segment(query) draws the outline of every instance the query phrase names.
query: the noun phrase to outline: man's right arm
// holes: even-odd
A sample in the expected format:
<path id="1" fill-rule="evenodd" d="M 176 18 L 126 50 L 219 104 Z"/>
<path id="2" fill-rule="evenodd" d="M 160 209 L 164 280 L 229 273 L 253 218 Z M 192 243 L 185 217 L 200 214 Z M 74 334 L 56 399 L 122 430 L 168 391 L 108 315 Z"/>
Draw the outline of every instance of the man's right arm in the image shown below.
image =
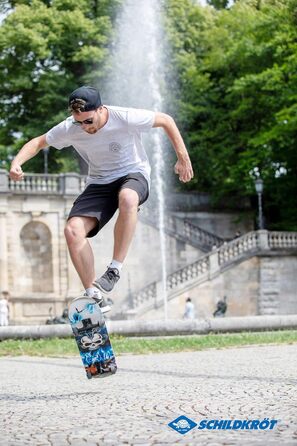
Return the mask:
<path id="1" fill-rule="evenodd" d="M 11 165 L 10 172 L 10 178 L 15 181 L 23 180 L 24 175 L 21 166 L 27 161 L 37 155 L 42 148 L 48 147 L 46 140 L 46 134 L 44 134 L 35 138 L 34 138 L 25 144 L 13 160 Z"/>

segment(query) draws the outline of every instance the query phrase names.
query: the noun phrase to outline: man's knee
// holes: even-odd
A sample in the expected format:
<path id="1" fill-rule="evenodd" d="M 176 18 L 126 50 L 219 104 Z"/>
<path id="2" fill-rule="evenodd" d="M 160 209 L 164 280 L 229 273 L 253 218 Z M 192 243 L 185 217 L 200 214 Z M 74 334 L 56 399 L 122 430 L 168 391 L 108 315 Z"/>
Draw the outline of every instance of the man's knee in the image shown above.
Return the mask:
<path id="1" fill-rule="evenodd" d="M 72 243 L 82 239 L 86 237 L 86 233 L 85 228 L 83 222 L 80 218 L 75 217 L 71 217 L 67 222 L 64 231 L 65 237 L 68 243 Z"/>
<path id="2" fill-rule="evenodd" d="M 127 188 L 122 190 L 119 195 L 119 211 L 122 212 L 137 212 L 139 203 L 139 197 L 136 191 Z"/>

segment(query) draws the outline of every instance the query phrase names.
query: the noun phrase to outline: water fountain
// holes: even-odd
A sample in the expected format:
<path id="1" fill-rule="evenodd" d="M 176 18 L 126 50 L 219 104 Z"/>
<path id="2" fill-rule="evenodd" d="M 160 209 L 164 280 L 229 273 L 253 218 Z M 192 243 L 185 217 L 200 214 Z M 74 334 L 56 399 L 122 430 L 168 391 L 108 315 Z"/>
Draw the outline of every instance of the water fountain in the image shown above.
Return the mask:
<path id="1" fill-rule="evenodd" d="M 117 39 L 112 50 L 111 69 L 107 80 L 102 90 L 102 94 L 105 99 L 105 103 L 121 106 L 143 108 L 159 111 L 164 111 L 164 104 L 162 100 L 161 89 L 163 82 L 162 55 L 162 47 L 164 40 L 162 33 L 160 3 L 156 0 L 125 0 L 117 20 Z M 156 215 L 158 222 L 160 241 L 160 250 L 162 278 L 162 296 L 164 303 L 164 318 L 167 319 L 166 266 L 166 243 L 164 229 L 164 215 L 165 211 L 164 200 L 165 189 L 164 160 L 164 144 L 159 130 L 153 130 L 147 138 L 146 143 L 153 148 L 152 154 L 148 153 L 151 163 L 154 167 L 152 174 L 152 184 L 150 198 L 151 209 L 157 210 Z"/>

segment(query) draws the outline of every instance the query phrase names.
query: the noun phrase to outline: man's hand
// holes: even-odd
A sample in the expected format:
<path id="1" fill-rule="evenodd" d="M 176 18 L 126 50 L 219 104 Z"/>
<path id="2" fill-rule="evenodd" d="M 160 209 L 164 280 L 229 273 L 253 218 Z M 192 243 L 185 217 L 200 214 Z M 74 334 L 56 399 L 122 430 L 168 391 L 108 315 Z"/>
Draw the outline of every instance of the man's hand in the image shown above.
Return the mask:
<path id="1" fill-rule="evenodd" d="M 167 134 L 173 146 L 177 156 L 178 160 L 174 168 L 175 173 L 179 176 L 179 180 L 184 183 L 188 182 L 192 179 L 194 175 L 191 162 L 185 145 L 182 137 L 178 128 L 177 127 L 175 122 L 172 117 L 164 113 L 159 112 L 155 112 L 155 118 L 154 122 L 153 127 L 162 127 Z"/>
<path id="2" fill-rule="evenodd" d="M 23 179 L 24 178 L 24 174 L 20 165 L 18 164 L 12 164 L 9 175 L 10 175 L 10 178 L 15 181 L 19 181 Z"/>
<path id="3" fill-rule="evenodd" d="M 46 140 L 46 134 L 44 134 L 34 138 L 25 144 L 21 149 L 12 162 L 10 170 L 10 178 L 15 181 L 20 181 L 24 178 L 24 174 L 21 166 L 27 161 L 33 157 L 37 155 L 42 148 L 48 147 Z"/>
<path id="4" fill-rule="evenodd" d="M 179 175 L 179 179 L 180 181 L 185 183 L 188 182 L 192 179 L 194 175 L 191 163 L 191 161 L 189 159 L 184 161 L 178 160 L 177 163 L 175 165 L 174 170 L 177 175 Z"/>

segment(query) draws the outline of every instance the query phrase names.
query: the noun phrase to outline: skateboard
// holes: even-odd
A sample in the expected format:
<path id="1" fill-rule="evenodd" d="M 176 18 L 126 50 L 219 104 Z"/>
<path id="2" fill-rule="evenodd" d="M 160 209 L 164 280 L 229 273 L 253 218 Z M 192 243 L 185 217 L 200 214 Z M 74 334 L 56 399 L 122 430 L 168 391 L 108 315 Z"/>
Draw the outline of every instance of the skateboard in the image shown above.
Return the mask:
<path id="1" fill-rule="evenodd" d="M 82 296 L 73 300 L 69 307 L 69 319 L 71 326 L 82 360 L 86 373 L 87 379 L 105 377 L 116 373 L 117 367 L 112 347 L 110 341 L 104 317 L 102 313 L 98 302 L 89 297 Z"/>

